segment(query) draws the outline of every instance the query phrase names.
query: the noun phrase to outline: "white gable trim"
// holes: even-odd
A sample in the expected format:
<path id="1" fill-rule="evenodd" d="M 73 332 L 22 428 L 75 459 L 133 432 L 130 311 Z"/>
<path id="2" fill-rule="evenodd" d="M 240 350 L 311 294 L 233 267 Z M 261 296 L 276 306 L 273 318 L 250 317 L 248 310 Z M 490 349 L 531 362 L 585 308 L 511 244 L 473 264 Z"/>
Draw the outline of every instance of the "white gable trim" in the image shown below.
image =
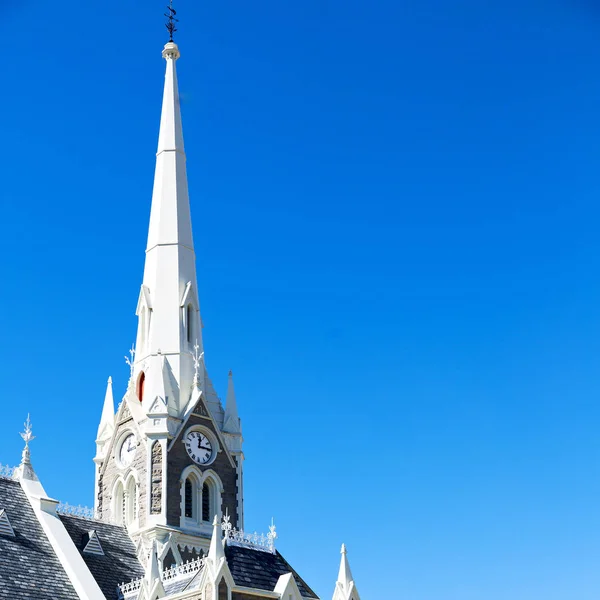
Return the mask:
<path id="1" fill-rule="evenodd" d="M 152 310 L 152 306 L 150 292 L 149 288 L 145 285 L 142 284 L 140 292 L 138 299 L 138 303 L 136 309 L 136 315 L 139 316 L 141 311 L 142 307 L 145 306 L 150 310 Z"/>
<path id="2" fill-rule="evenodd" d="M 183 309 L 189 302 L 193 305 L 196 311 L 200 310 L 199 309 L 197 298 L 191 281 L 188 281 L 181 299 L 180 306 Z"/>
<path id="3" fill-rule="evenodd" d="M 40 482 L 21 478 L 20 483 L 37 518 L 55 553 L 77 594 L 81 600 L 106 600 L 105 597 L 63 524 L 56 512 L 57 501 L 48 498 L 44 489 Z"/>

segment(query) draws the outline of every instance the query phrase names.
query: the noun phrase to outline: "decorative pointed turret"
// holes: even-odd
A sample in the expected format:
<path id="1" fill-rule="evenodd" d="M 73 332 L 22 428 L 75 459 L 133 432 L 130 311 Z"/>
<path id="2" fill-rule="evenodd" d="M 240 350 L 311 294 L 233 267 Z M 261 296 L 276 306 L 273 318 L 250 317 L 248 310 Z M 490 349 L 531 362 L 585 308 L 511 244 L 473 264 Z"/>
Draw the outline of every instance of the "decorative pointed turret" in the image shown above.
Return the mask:
<path id="1" fill-rule="evenodd" d="M 229 371 L 228 385 L 223 431 L 235 434 L 241 432 L 241 424 L 238 412 L 234 386 L 232 370 Z"/>
<path id="2" fill-rule="evenodd" d="M 220 560 L 225 557 L 221 528 L 217 515 L 215 515 L 213 522 L 213 532 L 208 553 L 207 558 L 213 561 L 213 565 L 217 567 Z"/>
<path id="3" fill-rule="evenodd" d="M 171 41 L 165 45 L 162 55 L 167 62 L 156 164 L 144 274 L 137 308 L 138 322 L 134 374 L 138 396 L 142 396 L 140 389 L 140 378 L 144 378 L 142 401 L 145 409 L 162 391 L 154 390 L 144 371 L 155 369 L 158 373 L 163 370 L 158 363 L 161 355 L 165 357 L 176 384 L 173 396 L 168 400 L 169 412 L 178 417 L 190 397 L 194 375 L 192 353 L 196 342 L 202 353 L 202 340 L 193 242 L 179 96 L 175 63 L 180 56 L 178 46 Z"/>
<path id="4" fill-rule="evenodd" d="M 156 540 L 153 540 L 150 556 L 147 566 L 145 576 L 148 584 L 150 589 L 158 578 L 160 581 L 160 570 L 158 558 L 158 549 Z"/>
<path id="5" fill-rule="evenodd" d="M 345 544 L 342 544 L 341 551 L 341 561 L 336 585 L 333 596 L 333 600 L 361 600 L 355 585 L 347 556 L 347 552 Z"/>
<path id="6" fill-rule="evenodd" d="M 110 376 L 108 379 L 104 402 L 101 418 L 98 430 L 96 442 L 99 444 L 109 439 L 112 435 L 114 431 L 115 413 L 112 386 L 112 379 Z"/>

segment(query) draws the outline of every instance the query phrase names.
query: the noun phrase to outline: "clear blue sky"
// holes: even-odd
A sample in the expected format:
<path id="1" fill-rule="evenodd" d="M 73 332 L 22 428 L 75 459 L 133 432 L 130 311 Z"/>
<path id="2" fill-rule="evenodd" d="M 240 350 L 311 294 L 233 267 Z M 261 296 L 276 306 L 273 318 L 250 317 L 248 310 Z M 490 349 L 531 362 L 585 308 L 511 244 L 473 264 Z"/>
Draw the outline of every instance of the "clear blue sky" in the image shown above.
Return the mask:
<path id="1" fill-rule="evenodd" d="M 600 594 L 600 5 L 594 0 L 461 0 L 340 0 L 179 2 L 181 59 L 178 63 L 208 369 L 223 395 L 229 368 L 233 368 L 245 435 L 247 524 L 265 531 L 273 514 L 280 529 L 279 548 L 324 599 L 330 598 L 337 572 L 340 542 L 346 541 L 363 600 L 593 600 Z M 134 312 L 142 275 L 163 79 L 163 1 L 84 2 L 64 5 L 40 0 L 0 1 L 0 32 L 3 49 L 1 116 L 0 350 L 3 408 L 0 419 L 0 463 L 19 463 L 22 421 L 30 410 L 37 438 L 32 449 L 34 464 L 50 494 L 75 503 L 92 504 L 94 442 L 107 376 L 114 376 L 117 401 L 124 392 L 128 371 L 123 358 L 136 334 Z"/>

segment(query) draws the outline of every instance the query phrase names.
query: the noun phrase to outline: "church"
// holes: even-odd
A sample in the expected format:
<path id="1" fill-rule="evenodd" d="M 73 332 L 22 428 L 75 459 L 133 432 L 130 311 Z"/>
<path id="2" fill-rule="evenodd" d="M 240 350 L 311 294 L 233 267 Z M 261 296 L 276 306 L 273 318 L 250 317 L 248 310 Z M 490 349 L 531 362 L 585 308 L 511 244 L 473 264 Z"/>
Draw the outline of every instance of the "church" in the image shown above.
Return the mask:
<path id="1" fill-rule="evenodd" d="M 102 407 L 99 399 L 100 422 L 96 439 L 94 508 L 72 507 L 48 496 L 34 469 L 35 451 L 43 445 L 30 447 L 34 435 L 29 417 L 22 435 L 25 445 L 18 468 L 0 467 L 0 598 L 30 600 L 268 600 L 306 600 L 318 598 L 306 581 L 277 550 L 277 531 L 272 523 L 262 535 L 244 531 L 244 458 L 242 428 L 231 372 L 224 406 L 215 390 L 205 366 L 202 328 L 176 68 L 181 51 L 173 40 L 174 14 L 172 8 L 168 28 L 172 36 L 162 51 L 166 70 L 144 272 L 137 301 L 138 333 L 129 360 L 130 376 L 127 388 L 116 410 L 110 378 Z M 338 576 L 332 575 L 333 600 L 360 600 L 343 545 Z"/>

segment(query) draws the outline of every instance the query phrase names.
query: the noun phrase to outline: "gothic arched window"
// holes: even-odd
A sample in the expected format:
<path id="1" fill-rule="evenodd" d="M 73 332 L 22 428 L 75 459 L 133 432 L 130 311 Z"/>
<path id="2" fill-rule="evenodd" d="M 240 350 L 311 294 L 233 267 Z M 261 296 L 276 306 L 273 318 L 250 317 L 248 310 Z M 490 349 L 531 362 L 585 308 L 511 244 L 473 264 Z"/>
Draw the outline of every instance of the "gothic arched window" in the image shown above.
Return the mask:
<path id="1" fill-rule="evenodd" d="M 183 487 L 183 515 L 188 522 L 193 525 L 199 523 L 199 507 L 200 501 L 199 497 L 200 487 L 200 480 L 198 476 L 195 472 L 191 472 L 185 479 Z"/>
<path id="2" fill-rule="evenodd" d="M 221 519 L 220 508 L 220 501 L 222 486 L 217 474 L 212 471 L 203 473 L 195 466 L 190 466 L 183 471 L 181 481 L 181 527 L 206 527 L 211 525 L 214 515 Z"/>

